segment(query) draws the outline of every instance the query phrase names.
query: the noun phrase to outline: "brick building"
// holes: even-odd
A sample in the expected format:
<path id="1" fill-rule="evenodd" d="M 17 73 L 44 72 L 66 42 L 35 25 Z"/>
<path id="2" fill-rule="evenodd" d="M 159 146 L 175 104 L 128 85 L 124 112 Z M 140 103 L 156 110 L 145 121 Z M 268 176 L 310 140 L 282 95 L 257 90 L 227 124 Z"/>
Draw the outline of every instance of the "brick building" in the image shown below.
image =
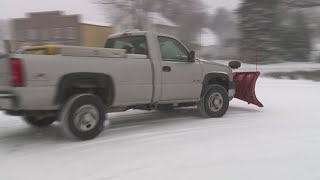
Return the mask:
<path id="1" fill-rule="evenodd" d="M 80 30 L 79 15 L 64 15 L 59 11 L 53 11 L 51 12 L 45 12 L 29 13 L 27 18 L 14 19 L 12 24 L 13 26 L 13 34 L 15 35 L 16 47 L 35 45 L 52 44 L 76 45 L 80 45 Z"/>
<path id="2" fill-rule="evenodd" d="M 18 48 L 25 46 L 43 45 L 50 44 L 56 44 L 77 46 L 81 46 L 102 47 L 106 38 L 111 34 L 112 28 L 108 26 L 104 26 L 95 24 L 83 23 L 80 22 L 80 15 L 65 15 L 60 11 L 51 11 L 47 12 L 41 12 L 29 13 L 26 18 L 14 19 L 12 21 L 13 31 L 15 42 L 15 47 Z"/>

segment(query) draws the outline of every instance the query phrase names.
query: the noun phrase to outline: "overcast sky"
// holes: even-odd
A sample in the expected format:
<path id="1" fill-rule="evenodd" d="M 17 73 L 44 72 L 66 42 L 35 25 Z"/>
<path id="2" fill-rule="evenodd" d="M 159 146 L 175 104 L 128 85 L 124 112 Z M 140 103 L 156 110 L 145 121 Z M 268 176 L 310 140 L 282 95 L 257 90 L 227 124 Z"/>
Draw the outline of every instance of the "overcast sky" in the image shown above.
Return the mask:
<path id="1" fill-rule="evenodd" d="M 92 0 L 1 0 L 0 7 L 0 19 L 6 19 L 11 18 L 24 17 L 25 13 L 30 12 L 58 10 L 64 11 L 68 14 L 82 14 L 82 19 L 87 21 L 91 21 L 104 22 L 106 21 L 101 11 L 97 5 L 92 4 Z M 235 9 L 239 4 L 239 0 L 202 0 L 207 3 L 211 10 L 215 9 L 222 6 L 231 9 Z"/>

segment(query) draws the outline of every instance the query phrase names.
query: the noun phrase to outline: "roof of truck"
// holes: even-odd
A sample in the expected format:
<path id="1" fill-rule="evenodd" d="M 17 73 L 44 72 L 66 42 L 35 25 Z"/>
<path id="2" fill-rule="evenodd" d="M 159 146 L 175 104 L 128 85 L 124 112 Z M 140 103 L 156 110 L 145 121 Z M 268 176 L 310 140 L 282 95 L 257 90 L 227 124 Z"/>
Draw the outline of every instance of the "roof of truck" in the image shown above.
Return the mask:
<path id="1" fill-rule="evenodd" d="M 125 31 L 121 33 L 117 33 L 109 36 L 108 39 L 113 38 L 123 37 L 128 36 L 144 36 L 148 34 L 146 33 L 153 33 L 155 35 L 159 36 L 163 36 L 170 37 L 176 39 L 176 37 L 172 36 L 172 35 L 160 33 L 152 31 L 148 31 L 134 30 L 127 30 L 129 31 Z"/>
<path id="2" fill-rule="evenodd" d="M 148 31 L 134 30 L 128 30 L 123 32 L 110 35 L 109 38 L 113 38 L 125 36 L 134 36 L 145 35 L 149 32 Z"/>

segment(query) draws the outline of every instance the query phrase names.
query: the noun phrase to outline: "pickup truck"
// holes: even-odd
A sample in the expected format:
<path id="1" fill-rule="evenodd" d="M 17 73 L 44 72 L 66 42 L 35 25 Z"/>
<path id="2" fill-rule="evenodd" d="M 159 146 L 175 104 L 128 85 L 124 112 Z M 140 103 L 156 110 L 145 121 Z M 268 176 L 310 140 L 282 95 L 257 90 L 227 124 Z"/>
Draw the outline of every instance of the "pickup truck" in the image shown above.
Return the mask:
<path id="1" fill-rule="evenodd" d="M 106 112 L 119 112 L 134 109 L 168 111 L 178 107 L 196 106 L 204 117 L 216 118 L 224 116 L 228 109 L 229 103 L 235 96 L 250 103 L 262 106 L 255 96 L 254 89 L 255 82 L 259 74 L 252 72 L 241 74 L 234 74 L 232 70 L 240 67 L 241 63 L 236 61 L 230 62 L 228 66 L 196 58 L 194 51 L 190 51 L 179 41 L 175 38 L 167 35 L 151 32 L 137 31 L 113 35 L 108 38 L 104 48 L 99 48 L 64 46 L 43 46 L 28 48 L 18 53 L 8 53 L 0 56 L 0 110 L 5 111 L 7 115 L 19 116 L 31 126 L 40 127 L 46 127 L 57 121 L 59 122 L 64 134 L 68 137 L 81 140 L 90 140 L 99 135 L 109 121 L 106 117 Z M 238 77 L 234 81 L 234 76 Z"/>

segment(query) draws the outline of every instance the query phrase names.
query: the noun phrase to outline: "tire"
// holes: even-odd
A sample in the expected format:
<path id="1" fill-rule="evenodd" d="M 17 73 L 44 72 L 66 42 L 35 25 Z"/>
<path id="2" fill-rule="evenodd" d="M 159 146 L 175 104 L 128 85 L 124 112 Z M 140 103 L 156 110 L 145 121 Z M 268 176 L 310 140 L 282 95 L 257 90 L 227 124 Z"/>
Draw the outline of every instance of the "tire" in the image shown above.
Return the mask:
<path id="1" fill-rule="evenodd" d="M 56 121 L 56 117 L 49 117 L 39 118 L 35 116 L 24 116 L 23 118 L 24 122 L 25 122 L 32 127 L 43 128 L 47 127 L 54 123 Z"/>
<path id="2" fill-rule="evenodd" d="M 210 85 L 206 90 L 203 96 L 197 104 L 199 112 L 205 117 L 212 118 L 217 118 L 221 117 L 225 115 L 229 107 L 229 100 L 228 93 L 225 88 L 219 85 Z"/>
<path id="3" fill-rule="evenodd" d="M 59 118 L 62 131 L 65 136 L 71 139 L 84 140 L 89 140 L 93 139 L 99 135 L 103 131 L 104 127 L 104 123 L 106 119 L 106 115 L 105 106 L 100 98 L 92 94 L 79 94 L 81 95 L 76 95 L 70 98 L 65 104 L 61 110 Z"/>

